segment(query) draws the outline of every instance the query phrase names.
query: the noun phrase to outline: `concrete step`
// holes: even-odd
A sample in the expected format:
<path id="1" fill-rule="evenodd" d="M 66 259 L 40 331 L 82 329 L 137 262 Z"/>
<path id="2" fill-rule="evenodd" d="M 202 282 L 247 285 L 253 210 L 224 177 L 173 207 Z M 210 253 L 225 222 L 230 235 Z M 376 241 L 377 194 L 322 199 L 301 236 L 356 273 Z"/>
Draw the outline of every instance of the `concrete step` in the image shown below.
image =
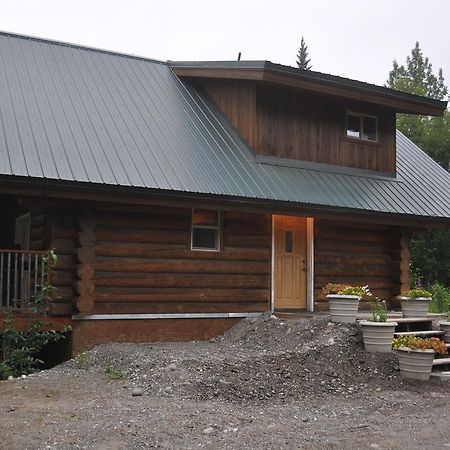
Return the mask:
<path id="1" fill-rule="evenodd" d="M 432 330 L 428 330 L 426 331 L 417 331 L 399 332 L 395 332 L 394 335 L 395 337 L 408 336 L 425 337 L 423 338 L 434 337 L 439 337 L 444 335 L 446 333 L 443 331 Z"/>
<path id="2" fill-rule="evenodd" d="M 444 371 L 440 372 L 432 372 L 431 375 L 432 378 L 437 378 L 441 380 L 450 381 L 450 371 Z"/>
<path id="3" fill-rule="evenodd" d="M 398 323 L 412 323 L 433 322 L 434 319 L 432 318 L 405 318 L 401 317 L 397 318 L 393 317 L 391 319 L 391 317 L 386 320 L 388 321 L 394 321 Z"/>
<path id="4" fill-rule="evenodd" d="M 399 318 L 394 320 L 397 321 L 396 332 L 409 332 L 424 331 L 428 331 L 432 330 L 433 322 L 433 318 Z M 388 319 L 389 322 L 394 319 Z"/>
<path id="5" fill-rule="evenodd" d="M 433 360 L 433 366 L 447 365 L 450 364 L 450 358 L 437 358 Z"/>

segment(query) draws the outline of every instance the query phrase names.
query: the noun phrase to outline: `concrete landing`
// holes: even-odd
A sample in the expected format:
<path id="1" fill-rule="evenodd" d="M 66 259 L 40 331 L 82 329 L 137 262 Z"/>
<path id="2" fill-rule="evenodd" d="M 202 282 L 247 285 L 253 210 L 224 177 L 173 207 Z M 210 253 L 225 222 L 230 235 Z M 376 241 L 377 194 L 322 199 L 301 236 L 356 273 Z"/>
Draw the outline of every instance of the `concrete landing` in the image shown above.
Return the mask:
<path id="1" fill-rule="evenodd" d="M 431 375 L 432 378 L 436 378 L 445 381 L 450 381 L 450 371 L 445 371 L 441 372 L 432 372 Z"/>

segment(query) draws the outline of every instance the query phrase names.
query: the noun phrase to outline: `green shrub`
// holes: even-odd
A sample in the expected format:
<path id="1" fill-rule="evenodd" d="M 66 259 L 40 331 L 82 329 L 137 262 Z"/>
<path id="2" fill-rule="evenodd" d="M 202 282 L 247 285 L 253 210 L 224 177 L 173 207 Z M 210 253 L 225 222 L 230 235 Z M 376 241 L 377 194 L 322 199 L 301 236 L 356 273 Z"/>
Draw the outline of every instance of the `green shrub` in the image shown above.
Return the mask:
<path id="1" fill-rule="evenodd" d="M 51 293 L 55 288 L 47 281 L 42 286 L 39 294 L 33 297 L 32 307 L 28 313 L 28 327 L 25 329 L 18 329 L 14 324 L 14 320 L 15 312 L 11 312 L 10 317 L 4 322 L 5 326 L 3 330 L 0 334 L 0 379 L 6 379 L 10 376 L 16 377 L 29 374 L 40 368 L 43 362 L 38 356 L 42 349 L 49 343 L 58 341 L 64 338 L 66 334 L 71 328 L 67 327 L 61 332 L 45 329 L 45 323 L 40 320 L 40 316 L 46 315 L 48 306 L 52 300 Z M 58 259 L 53 250 L 49 250 L 43 260 L 47 266 L 54 267 L 57 263 Z M 43 278 L 48 279 L 47 274 L 43 274 Z"/>
<path id="2" fill-rule="evenodd" d="M 436 281 L 431 287 L 432 296 L 432 300 L 429 306 L 429 312 L 434 313 L 441 313 L 450 312 L 450 290 L 443 285 Z"/>
<path id="3" fill-rule="evenodd" d="M 7 319 L 5 327 L 0 336 L 1 348 L 0 379 L 6 379 L 10 376 L 16 377 L 29 374 L 36 371 L 43 363 L 37 356 L 42 349 L 50 342 L 56 342 L 64 338 L 66 333 L 71 328 L 67 328 L 62 332 L 58 332 L 51 330 L 44 330 L 44 326 L 43 322 L 37 321 L 31 323 L 29 327 L 23 330 L 15 328 L 12 319 Z"/>

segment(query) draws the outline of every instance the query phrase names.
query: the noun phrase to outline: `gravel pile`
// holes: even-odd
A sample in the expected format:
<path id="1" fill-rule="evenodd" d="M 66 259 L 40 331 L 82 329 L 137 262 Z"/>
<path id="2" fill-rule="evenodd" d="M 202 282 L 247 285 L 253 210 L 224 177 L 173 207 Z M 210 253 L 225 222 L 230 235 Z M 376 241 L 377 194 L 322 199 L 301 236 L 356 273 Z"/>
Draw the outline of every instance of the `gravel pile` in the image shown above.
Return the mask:
<path id="1" fill-rule="evenodd" d="M 310 397 L 319 398 L 325 395 L 353 396 L 359 392 L 378 391 L 385 387 L 398 387 L 404 384 L 399 377 L 395 354 L 370 354 L 364 351 L 359 328 L 352 324 L 336 324 L 329 322 L 327 316 L 292 320 L 281 320 L 273 316 L 265 315 L 260 318 L 243 320 L 222 337 L 205 342 L 141 344 L 107 344 L 99 346 L 89 352 L 52 370 L 55 375 L 69 371 L 88 370 L 126 377 L 124 386 L 136 395 L 147 394 L 154 396 L 177 397 L 202 400 L 222 400 L 235 403 L 248 402 L 283 402 Z"/>

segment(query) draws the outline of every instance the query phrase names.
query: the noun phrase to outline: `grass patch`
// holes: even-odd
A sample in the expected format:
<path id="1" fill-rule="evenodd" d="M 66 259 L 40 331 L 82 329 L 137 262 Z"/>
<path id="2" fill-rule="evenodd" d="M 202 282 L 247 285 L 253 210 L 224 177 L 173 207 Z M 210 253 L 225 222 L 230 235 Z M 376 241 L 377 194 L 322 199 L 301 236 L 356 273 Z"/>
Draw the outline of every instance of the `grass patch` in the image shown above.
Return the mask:
<path id="1" fill-rule="evenodd" d="M 105 371 L 105 372 L 110 379 L 118 380 L 122 380 L 126 378 L 126 371 L 125 373 L 122 369 L 114 367 L 108 367 Z"/>
<path id="2" fill-rule="evenodd" d="M 85 353 L 81 353 L 76 357 L 76 361 L 78 365 L 79 368 L 85 370 L 89 370 L 91 366 L 91 362 L 88 355 Z"/>

